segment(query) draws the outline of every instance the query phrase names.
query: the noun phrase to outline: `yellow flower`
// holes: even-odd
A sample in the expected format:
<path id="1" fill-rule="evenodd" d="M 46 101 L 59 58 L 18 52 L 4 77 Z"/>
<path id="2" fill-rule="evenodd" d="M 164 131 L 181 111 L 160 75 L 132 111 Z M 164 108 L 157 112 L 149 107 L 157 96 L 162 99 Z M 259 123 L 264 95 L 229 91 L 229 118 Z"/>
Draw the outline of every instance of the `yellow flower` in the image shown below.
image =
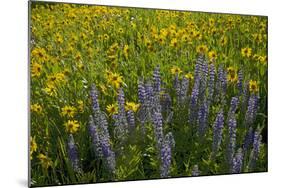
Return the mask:
<path id="1" fill-rule="evenodd" d="M 50 159 L 45 155 L 41 153 L 36 157 L 39 159 L 39 160 L 41 164 L 44 169 L 47 169 L 52 166 L 53 163 L 52 163 L 51 159 Z"/>
<path id="2" fill-rule="evenodd" d="M 123 51 L 124 53 L 125 58 L 126 56 L 126 60 L 128 58 L 129 50 L 129 46 L 126 44 L 124 47 Z"/>
<path id="3" fill-rule="evenodd" d="M 170 46 L 175 48 L 179 46 L 178 45 L 177 38 L 173 38 L 171 41 Z"/>
<path id="4" fill-rule="evenodd" d="M 32 65 L 31 72 L 31 76 L 34 77 L 39 77 L 41 74 L 42 69 L 42 65 L 41 65 L 37 63 L 33 63 Z"/>
<path id="5" fill-rule="evenodd" d="M 30 108 L 32 112 L 34 112 L 40 114 L 42 112 L 42 108 L 41 105 L 40 105 L 37 103 L 33 104 L 32 104 Z"/>
<path id="6" fill-rule="evenodd" d="M 63 38 L 61 34 L 59 33 L 58 32 L 55 36 L 55 39 L 56 43 L 61 44 L 63 43 Z"/>
<path id="7" fill-rule="evenodd" d="M 118 110 L 118 108 L 117 104 L 110 104 L 112 105 L 107 105 L 106 109 L 110 116 L 115 115 L 113 114 L 117 114 Z"/>
<path id="8" fill-rule="evenodd" d="M 174 65 L 171 69 L 171 72 L 173 75 L 180 74 L 182 71 L 179 67 L 175 66 Z"/>
<path id="9" fill-rule="evenodd" d="M 163 45 L 164 43 L 165 45 L 165 36 L 161 35 L 158 37 L 158 40 L 159 44 Z"/>
<path id="10" fill-rule="evenodd" d="M 258 92 L 259 88 L 258 90 L 258 85 L 257 81 L 251 80 L 249 82 L 249 89 L 251 93 L 255 93 Z"/>
<path id="11" fill-rule="evenodd" d="M 126 102 L 125 109 L 126 111 L 133 110 L 131 111 L 136 112 L 138 109 L 140 105 L 141 104 L 139 104 L 132 102 Z"/>
<path id="12" fill-rule="evenodd" d="M 194 79 L 193 75 L 191 73 L 187 73 L 186 75 L 185 73 L 185 78 L 192 80 Z"/>
<path id="13" fill-rule="evenodd" d="M 188 35 L 186 34 L 185 33 L 182 37 L 182 42 L 184 42 L 185 43 L 190 41 L 190 39 Z"/>
<path id="14" fill-rule="evenodd" d="M 258 61 L 264 65 L 268 64 L 267 63 L 267 56 L 259 56 L 258 60 L 260 60 Z"/>
<path id="15" fill-rule="evenodd" d="M 55 76 L 57 79 L 57 81 L 65 81 L 65 74 L 63 73 L 56 73 Z"/>
<path id="16" fill-rule="evenodd" d="M 108 40 L 109 39 L 109 35 L 108 34 L 104 34 L 103 37 L 104 40 Z"/>
<path id="17" fill-rule="evenodd" d="M 31 137 L 30 138 L 30 156 L 32 160 L 32 156 L 33 152 L 36 152 L 37 150 L 37 144 L 35 138 Z"/>
<path id="18" fill-rule="evenodd" d="M 209 18 L 209 24 L 210 26 L 214 26 L 215 22 L 214 18 Z"/>
<path id="19" fill-rule="evenodd" d="M 215 61 L 217 57 L 217 53 L 214 51 L 210 51 L 208 54 L 209 60 L 213 62 L 214 61 Z"/>
<path id="20" fill-rule="evenodd" d="M 107 79 L 108 79 L 107 81 L 117 89 L 119 89 L 121 84 L 122 84 L 123 80 L 122 82 L 122 76 L 121 76 L 117 73 L 111 73 L 111 75 L 109 75 Z"/>
<path id="21" fill-rule="evenodd" d="M 66 129 L 66 131 L 72 134 L 77 132 L 80 126 L 77 120 L 68 120 L 69 121 L 64 124 L 64 125 Z"/>
<path id="22" fill-rule="evenodd" d="M 59 83 L 65 81 L 65 74 L 63 73 L 55 73 L 57 74 L 47 76 L 47 84 L 48 86 L 52 85 L 54 86 Z"/>
<path id="23" fill-rule="evenodd" d="M 54 85 L 50 84 L 47 83 L 47 87 L 46 87 L 42 90 L 44 91 L 50 96 L 55 96 L 56 94 L 56 89 Z"/>
<path id="24" fill-rule="evenodd" d="M 233 67 L 228 67 L 227 72 L 228 70 L 227 80 L 232 83 L 233 83 L 237 82 L 238 78 L 236 69 Z"/>
<path id="25" fill-rule="evenodd" d="M 201 45 L 196 48 L 197 53 L 204 54 L 208 51 L 208 47 L 205 45 Z"/>
<path id="26" fill-rule="evenodd" d="M 84 110 L 84 102 L 82 100 L 78 100 L 77 102 L 78 104 L 78 108 L 79 112 L 83 112 Z"/>
<path id="27" fill-rule="evenodd" d="M 76 108 L 72 106 L 64 106 L 61 111 L 62 111 L 61 114 L 63 116 L 67 116 L 73 118 L 76 112 Z"/>
<path id="28" fill-rule="evenodd" d="M 45 49 L 43 48 L 34 48 L 31 53 L 31 57 L 33 58 L 37 58 L 35 59 L 39 62 L 37 63 L 44 63 L 48 58 L 48 56 Z"/>
<path id="29" fill-rule="evenodd" d="M 118 33 L 123 34 L 124 32 L 123 28 L 119 28 L 118 31 Z"/>
<path id="30" fill-rule="evenodd" d="M 242 48 L 241 51 L 242 57 L 249 57 L 247 58 L 251 57 L 252 53 L 252 49 L 247 47 L 246 48 Z"/>

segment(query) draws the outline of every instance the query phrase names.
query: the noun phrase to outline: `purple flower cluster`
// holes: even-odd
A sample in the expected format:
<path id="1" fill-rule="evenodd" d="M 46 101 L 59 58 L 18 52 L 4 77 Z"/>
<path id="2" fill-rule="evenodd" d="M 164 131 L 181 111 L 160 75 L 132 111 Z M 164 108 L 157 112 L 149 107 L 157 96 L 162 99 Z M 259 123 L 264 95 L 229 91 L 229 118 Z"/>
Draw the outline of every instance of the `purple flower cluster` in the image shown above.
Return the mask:
<path id="1" fill-rule="evenodd" d="M 237 124 L 236 119 L 234 114 L 233 114 L 229 117 L 228 122 L 228 127 L 229 131 L 228 132 L 229 138 L 227 150 L 227 158 L 230 166 L 232 165 L 233 157 L 235 151 L 236 143 L 236 128 Z"/>
<path id="2" fill-rule="evenodd" d="M 239 99 L 236 97 L 232 97 L 230 107 L 228 116 L 229 115 L 230 117 L 233 113 L 234 115 L 236 111 L 238 107 L 238 105 Z"/>
<path id="3" fill-rule="evenodd" d="M 240 147 L 235 155 L 234 159 L 233 157 L 232 166 L 231 173 L 241 173 L 242 169 L 243 161 L 243 153 L 241 148 Z"/>
<path id="4" fill-rule="evenodd" d="M 161 82 L 160 71 L 160 67 L 158 64 L 155 69 L 153 74 L 154 88 L 154 92 L 159 94 L 161 90 Z"/>
<path id="5" fill-rule="evenodd" d="M 161 148 L 161 146 L 163 139 L 163 121 L 162 114 L 159 112 L 155 112 L 153 115 L 152 119 L 154 127 L 155 135 L 157 143 L 158 148 Z"/>
<path id="6" fill-rule="evenodd" d="M 254 123 L 256 116 L 258 105 L 258 97 L 254 94 L 250 96 L 248 103 L 248 105 L 245 117 L 245 125 L 248 127 L 252 125 Z"/>
<path id="7" fill-rule="evenodd" d="M 191 95 L 190 101 L 189 116 L 189 122 L 191 125 L 195 125 L 197 116 L 198 115 L 197 110 L 198 103 L 199 91 L 199 87 L 195 82 L 194 85 Z"/>
<path id="8" fill-rule="evenodd" d="M 108 168 L 113 174 L 115 171 L 115 153 L 111 150 L 110 143 L 110 138 L 108 130 L 108 123 L 106 117 L 104 113 L 100 111 L 98 100 L 98 96 L 95 85 L 92 86 L 91 94 L 93 114 L 94 114 L 94 118 L 90 117 L 89 131 L 97 156 L 102 156 L 102 157 L 106 162 Z"/>
<path id="9" fill-rule="evenodd" d="M 249 169 L 252 170 L 254 169 L 256 165 L 256 161 L 257 161 L 259 156 L 260 150 L 261 145 L 262 137 L 258 131 L 256 131 L 254 135 L 253 143 L 253 147 L 250 157 L 249 165 Z"/>
<path id="10" fill-rule="evenodd" d="M 247 132 L 244 139 L 243 150 L 244 153 L 247 151 L 252 144 L 253 143 L 254 135 L 253 129 L 254 128 L 250 127 Z"/>
<path id="11" fill-rule="evenodd" d="M 100 109 L 98 101 L 98 92 L 95 85 L 93 83 L 90 95 L 92 100 L 92 108 L 93 112 L 99 112 L 100 110 Z"/>
<path id="12" fill-rule="evenodd" d="M 224 106 L 225 102 L 225 98 L 227 86 L 227 73 L 223 68 L 221 64 L 218 69 L 218 77 L 216 85 L 216 95 L 217 93 L 219 97 L 217 97 L 217 101 L 216 102 L 221 102 Z M 220 101 L 219 100 L 220 98 Z"/>
<path id="13" fill-rule="evenodd" d="M 220 146 L 222 138 L 222 134 L 224 123 L 224 117 L 222 109 L 219 113 L 218 113 L 213 126 L 213 137 L 212 154 L 212 158 L 214 158 L 215 157 L 218 150 Z"/>
<path id="14" fill-rule="evenodd" d="M 134 112 L 132 110 L 128 110 L 127 113 L 127 120 L 130 128 L 134 128 L 135 126 L 135 121 Z"/>
<path id="15" fill-rule="evenodd" d="M 100 144 L 101 143 L 99 138 L 99 134 L 97 128 L 97 127 L 94 122 L 93 118 L 90 114 L 89 123 L 89 132 L 92 139 L 93 146 L 95 151 L 96 155 L 101 158 L 102 156 L 102 150 Z"/>
<path id="16" fill-rule="evenodd" d="M 76 172 L 80 171 L 79 164 L 78 150 L 76 144 L 75 146 L 75 142 L 72 134 L 69 135 L 68 146 L 68 155 L 74 171 Z"/>
<path id="17" fill-rule="evenodd" d="M 227 155 L 227 159 L 230 166 L 232 165 L 233 156 L 235 151 L 236 143 L 236 128 L 237 124 L 236 120 L 235 113 L 238 107 L 238 103 L 239 101 L 237 97 L 232 97 L 230 107 L 228 114 L 228 135 L 229 141 L 228 139 Z"/>
<path id="18" fill-rule="evenodd" d="M 160 174 L 162 178 L 165 177 L 169 177 L 170 168 L 171 164 L 172 154 L 172 148 L 173 148 L 175 144 L 173 136 L 171 132 L 169 132 L 165 137 L 163 142 L 162 145 L 160 153 L 161 155 L 161 163 Z"/>
<path id="19" fill-rule="evenodd" d="M 201 137 L 202 139 L 205 134 L 207 126 L 208 116 L 208 106 L 206 101 L 204 101 L 200 107 L 198 113 L 198 132 L 200 139 Z"/>
<path id="20" fill-rule="evenodd" d="M 138 87 L 138 95 L 139 103 L 142 105 L 144 105 L 146 100 L 146 92 L 144 84 L 142 80 L 139 80 Z"/>

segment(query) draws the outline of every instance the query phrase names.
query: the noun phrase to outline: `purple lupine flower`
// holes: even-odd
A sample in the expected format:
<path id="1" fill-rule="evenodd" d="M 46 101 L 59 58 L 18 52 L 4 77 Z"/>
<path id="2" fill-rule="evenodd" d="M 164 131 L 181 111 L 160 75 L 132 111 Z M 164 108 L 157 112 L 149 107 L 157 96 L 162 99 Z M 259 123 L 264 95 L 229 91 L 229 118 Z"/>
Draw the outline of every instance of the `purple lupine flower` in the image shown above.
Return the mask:
<path id="1" fill-rule="evenodd" d="M 238 73 L 238 78 L 237 87 L 239 91 L 239 95 L 241 95 L 243 92 L 243 72 L 241 68 Z"/>
<path id="2" fill-rule="evenodd" d="M 232 97 L 229 111 L 229 116 L 231 114 L 235 114 L 236 110 L 237 110 L 238 106 L 239 99 L 236 97 Z"/>
<path id="3" fill-rule="evenodd" d="M 204 101 L 200 107 L 198 113 L 198 125 L 199 123 L 198 131 L 199 137 L 202 138 L 204 137 L 207 125 L 208 117 L 208 106 L 206 101 Z"/>
<path id="4" fill-rule="evenodd" d="M 161 82 L 160 71 L 160 67 L 161 66 L 157 65 L 154 71 L 153 75 L 154 87 L 154 92 L 158 94 L 159 94 L 161 90 Z"/>
<path id="5" fill-rule="evenodd" d="M 174 140 L 173 136 L 171 132 L 169 132 L 165 137 L 163 142 L 162 145 L 160 152 L 161 158 L 161 165 L 160 169 L 161 173 L 160 174 L 162 178 L 167 177 L 169 177 L 170 168 L 171 164 L 172 154 L 172 147 L 174 147 Z"/>
<path id="6" fill-rule="evenodd" d="M 100 132 L 103 137 L 108 140 L 109 143 L 109 139 L 110 135 L 109 137 L 108 127 L 108 123 L 106 117 L 107 116 L 103 113 L 100 114 L 100 119 L 99 123 L 98 127 L 99 125 Z"/>
<path id="7" fill-rule="evenodd" d="M 236 119 L 234 114 L 233 114 L 229 117 L 228 122 L 228 135 L 229 137 L 227 151 L 227 159 L 229 163 L 230 167 L 232 165 L 234 153 L 235 153 L 236 141 L 236 130 L 237 124 Z"/>
<path id="8" fill-rule="evenodd" d="M 154 112 L 153 116 L 152 117 L 153 124 L 154 126 L 154 130 L 155 134 L 158 147 L 159 148 L 161 148 L 161 146 L 163 139 L 163 121 L 162 114 L 159 112 Z"/>
<path id="9" fill-rule="evenodd" d="M 254 109 L 253 114 L 253 118 L 255 121 L 257 113 L 258 109 L 258 103 L 259 99 L 260 99 L 258 95 L 255 95 L 254 98 L 254 102 L 253 109 Z"/>
<path id="10" fill-rule="evenodd" d="M 256 116 L 258 105 L 258 97 L 255 95 L 251 95 L 248 102 L 248 105 L 245 117 L 245 122 L 246 126 L 250 126 L 254 123 Z"/>
<path id="11" fill-rule="evenodd" d="M 125 114 L 125 99 L 124 92 L 122 88 L 119 88 L 118 95 L 118 114 L 123 115 Z"/>
<path id="12" fill-rule="evenodd" d="M 243 150 L 244 154 L 249 148 L 251 144 L 252 145 L 254 137 L 254 133 L 252 127 L 250 127 L 245 136 L 243 143 Z"/>
<path id="13" fill-rule="evenodd" d="M 110 145 L 110 138 L 108 130 L 108 123 L 106 117 L 104 113 L 100 111 L 98 100 L 98 94 L 95 85 L 93 85 L 92 87 L 91 94 L 92 104 L 92 108 L 94 115 L 94 119 L 91 115 L 90 118 L 90 122 L 89 131 L 91 135 L 93 143 L 95 146 L 97 155 L 100 156 L 102 155 L 102 158 L 106 161 L 108 169 L 113 173 L 115 172 L 115 155 L 113 151 L 111 150 Z M 119 96 L 119 104 L 121 107 L 121 111 L 122 109 L 122 104 L 123 106 L 125 101 L 124 101 L 122 97 Z"/>
<path id="14" fill-rule="evenodd" d="M 180 103 L 182 104 L 186 101 L 187 97 L 188 90 L 189 86 L 189 81 L 188 79 L 184 77 L 182 80 L 181 84 L 180 95 Z"/>
<path id="15" fill-rule="evenodd" d="M 209 105 L 207 106 L 210 106 L 213 100 L 214 89 L 215 83 L 215 68 L 214 64 L 210 64 L 210 71 L 209 75 L 208 90 L 208 101 Z"/>
<path id="16" fill-rule="evenodd" d="M 221 64 L 218 69 L 218 77 L 216 85 L 217 95 L 218 93 L 220 97 L 217 98 L 217 100 L 219 100 L 220 99 L 222 104 L 224 105 L 225 103 L 225 97 L 227 86 L 227 74 L 225 70 L 223 68 Z M 220 101 L 216 101 L 218 102 Z"/>
<path id="17" fill-rule="evenodd" d="M 75 142 L 72 134 L 69 135 L 68 146 L 68 155 L 74 171 L 77 172 L 79 171 L 79 165 L 78 150 L 76 144 L 75 146 Z"/>
<path id="18" fill-rule="evenodd" d="M 234 159 L 233 157 L 232 166 L 231 173 L 240 173 L 242 172 L 243 158 L 243 153 L 241 148 L 240 147 L 235 155 Z"/>
<path id="19" fill-rule="evenodd" d="M 145 104 L 146 96 L 146 92 L 145 87 L 143 81 L 140 80 L 138 84 L 138 98 L 141 105 L 144 105 Z"/>
<path id="20" fill-rule="evenodd" d="M 258 131 L 255 131 L 253 143 L 253 147 L 250 157 L 249 164 L 249 168 L 250 170 L 254 170 L 254 169 L 256 165 L 256 163 L 259 157 L 260 149 L 261 145 L 262 137 Z"/>
<path id="21" fill-rule="evenodd" d="M 153 88 L 150 82 L 149 82 L 145 84 L 146 95 L 146 99 L 147 107 L 150 108 L 153 106 L 154 101 L 154 97 Z"/>
<path id="22" fill-rule="evenodd" d="M 189 116 L 189 122 L 191 125 L 195 125 L 197 116 L 198 115 L 197 110 L 198 98 L 199 92 L 198 85 L 194 85 L 191 95 L 190 103 Z"/>
<path id="23" fill-rule="evenodd" d="M 165 138 L 165 142 L 167 142 L 172 148 L 175 147 L 175 142 L 172 132 L 170 132 L 166 134 Z"/>
<path id="24" fill-rule="evenodd" d="M 192 176 L 199 176 L 200 174 L 199 168 L 198 165 L 194 165 L 192 170 L 192 174 L 191 172 Z"/>
<path id="25" fill-rule="evenodd" d="M 224 92 L 226 88 L 225 89 L 226 85 L 226 81 L 225 72 L 221 64 L 218 69 L 218 78 L 219 86 L 220 90 Z"/>
<path id="26" fill-rule="evenodd" d="M 118 113 L 116 117 L 113 118 L 117 118 L 115 120 L 115 126 L 116 136 L 124 141 L 126 135 L 128 131 L 128 124 L 125 109 L 125 98 L 124 93 L 122 88 L 120 88 L 119 91 L 117 99 L 118 103 Z"/>
<path id="27" fill-rule="evenodd" d="M 170 95 L 168 93 L 164 93 L 161 97 L 161 98 L 160 102 L 162 111 L 167 113 L 171 111 L 172 104 L 172 100 Z"/>
<path id="28" fill-rule="evenodd" d="M 93 84 L 92 86 L 90 95 L 92 100 L 92 108 L 94 113 L 99 112 L 100 110 L 99 104 L 98 101 L 98 92 L 95 85 Z"/>
<path id="29" fill-rule="evenodd" d="M 100 145 L 100 141 L 99 134 L 97 130 L 97 126 L 95 124 L 92 116 L 90 114 L 89 127 L 89 131 L 92 141 L 95 152 L 98 157 L 102 157 L 102 150 Z"/>
<path id="30" fill-rule="evenodd" d="M 207 87 L 207 80 L 209 72 L 208 66 L 208 62 L 205 60 L 203 60 L 201 66 L 200 84 L 200 89 L 199 89 L 200 91 L 199 95 L 200 101 L 203 101 L 205 96 L 205 92 Z"/>
<path id="31" fill-rule="evenodd" d="M 108 167 L 112 174 L 113 173 L 114 175 L 115 171 L 116 163 L 115 153 L 112 151 L 110 151 L 108 157 L 106 158 L 106 162 Z"/>
<path id="32" fill-rule="evenodd" d="M 262 141 L 262 137 L 259 132 L 256 131 L 254 137 L 253 146 L 253 150 L 254 154 L 253 157 L 256 161 L 258 159 L 258 155 L 260 151 L 261 141 Z"/>
<path id="33" fill-rule="evenodd" d="M 215 157 L 218 150 L 220 146 L 222 138 L 222 134 L 224 122 L 224 117 L 222 109 L 219 113 L 218 113 L 213 126 L 213 138 L 212 153 L 212 157 Z"/>
<path id="34" fill-rule="evenodd" d="M 128 110 L 130 111 L 127 111 L 127 120 L 130 127 L 130 128 L 134 128 L 135 126 L 135 121 L 134 112 L 132 110 Z"/>

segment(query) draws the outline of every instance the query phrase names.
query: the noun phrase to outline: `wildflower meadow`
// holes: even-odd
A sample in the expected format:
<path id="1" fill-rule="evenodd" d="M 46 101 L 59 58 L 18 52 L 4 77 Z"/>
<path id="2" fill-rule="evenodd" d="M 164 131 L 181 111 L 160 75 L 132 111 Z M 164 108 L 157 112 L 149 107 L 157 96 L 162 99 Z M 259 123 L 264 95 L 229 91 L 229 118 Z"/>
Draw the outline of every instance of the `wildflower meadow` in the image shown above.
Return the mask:
<path id="1" fill-rule="evenodd" d="M 30 47 L 30 135 L 29 145 L 30 163 L 30 186 L 56 185 L 165 178 L 260 172 L 267 172 L 267 98 L 268 94 L 267 59 L 267 17 L 242 15 L 164 10 L 55 3 L 31 2 L 30 7 L 29 43 Z"/>

